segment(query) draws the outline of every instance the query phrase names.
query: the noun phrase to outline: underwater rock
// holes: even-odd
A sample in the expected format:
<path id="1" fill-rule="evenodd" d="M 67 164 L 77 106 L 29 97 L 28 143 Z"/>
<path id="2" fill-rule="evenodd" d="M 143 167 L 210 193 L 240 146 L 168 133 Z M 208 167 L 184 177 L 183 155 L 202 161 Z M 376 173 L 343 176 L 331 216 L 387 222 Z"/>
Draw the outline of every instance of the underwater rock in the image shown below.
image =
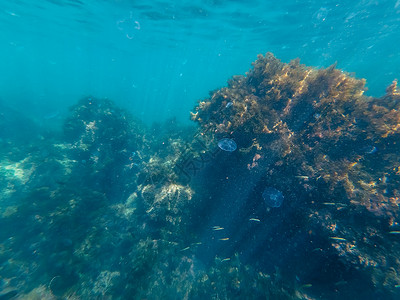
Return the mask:
<path id="1" fill-rule="evenodd" d="M 112 286 L 121 274 L 118 272 L 112 272 L 108 270 L 105 270 L 100 273 L 97 278 L 93 288 L 92 291 L 93 295 L 100 296 L 98 297 L 104 298 L 107 294 L 112 288 Z"/>
<path id="2" fill-rule="evenodd" d="M 191 118 L 201 125 L 201 131 L 206 132 L 210 139 L 228 134 L 243 146 L 242 153 L 247 161 L 246 165 L 252 165 L 254 156 L 258 154 L 269 160 L 265 165 L 250 169 L 253 173 L 265 167 L 270 168 L 279 161 L 280 167 L 274 166 L 275 170 L 291 169 L 295 177 L 286 178 L 303 186 L 301 178 L 307 178 L 310 188 L 315 180 L 322 181 L 329 186 L 329 193 L 339 189 L 344 189 L 348 201 L 365 207 L 373 213 L 397 217 L 400 194 L 398 187 L 400 183 L 398 151 L 400 147 L 396 141 L 400 136 L 398 121 L 400 117 L 400 98 L 396 81 L 389 87 L 385 96 L 379 99 L 364 96 L 365 80 L 353 78 L 348 74 L 332 66 L 326 69 L 317 69 L 301 65 L 297 59 L 287 64 L 281 62 L 270 53 L 265 56 L 260 55 L 246 76 L 235 76 L 228 82 L 228 86 L 214 92 L 208 100 L 200 102 Z M 229 110 L 225 109 L 226 103 L 233 103 Z M 380 195 L 381 201 L 377 200 L 376 191 Z"/>
<path id="3" fill-rule="evenodd" d="M 284 198 L 283 193 L 278 190 L 272 187 L 266 187 L 262 195 L 263 198 L 265 202 L 269 207 L 272 207 L 276 208 L 281 206 L 283 202 Z"/>
<path id="4" fill-rule="evenodd" d="M 237 146 L 234 140 L 226 138 L 222 138 L 224 139 L 219 140 L 218 145 L 219 148 L 224 151 L 228 152 L 232 152 L 236 150 L 237 148 Z"/>
<path id="5" fill-rule="evenodd" d="M 70 156 L 80 162 L 85 166 L 81 168 L 82 173 L 86 172 L 87 183 L 92 184 L 98 184 L 92 188 L 101 189 L 111 198 L 121 198 L 129 195 L 135 187 L 130 178 L 138 173 L 140 163 L 141 151 L 145 144 L 144 137 L 144 127 L 127 112 L 119 108 L 110 99 L 100 99 L 92 97 L 87 97 L 82 99 L 75 105 L 70 108 L 71 112 L 69 117 L 65 120 L 64 127 L 64 133 L 66 141 L 70 143 Z M 121 194 L 121 189 L 116 187 L 120 185 L 125 185 L 125 188 L 132 184 L 132 189 L 127 190 L 125 194 Z"/>
<path id="6" fill-rule="evenodd" d="M 224 211 L 224 216 L 242 225 L 258 206 L 253 197 L 266 185 L 273 186 L 291 200 L 264 229 L 275 227 L 274 233 L 288 246 L 285 250 L 287 261 L 296 256 L 296 261 L 307 262 L 294 272 L 294 266 L 285 264 L 279 243 L 264 243 L 259 249 L 269 248 L 268 258 L 259 255 L 256 264 L 268 266 L 268 261 L 276 259 L 276 264 L 289 274 L 295 272 L 314 280 L 313 286 L 317 286 L 318 282 L 336 289 L 335 283 L 345 277 L 354 278 L 347 281 L 347 286 L 358 287 L 357 278 L 368 278 L 371 266 L 374 278 L 382 278 L 380 282 L 364 280 L 364 289 L 357 288 L 353 291 L 371 297 L 366 291 L 381 290 L 391 297 L 396 292 L 394 285 L 385 285 L 382 274 L 389 268 L 399 269 L 398 262 L 400 242 L 394 238 L 399 227 L 400 183 L 400 95 L 396 80 L 389 86 L 384 97 L 378 98 L 365 96 L 365 80 L 355 78 L 333 65 L 322 70 L 300 64 L 298 59 L 285 64 L 269 53 L 259 56 L 245 76 L 235 76 L 229 81 L 227 86 L 212 92 L 209 98 L 201 101 L 190 118 L 198 123 L 204 140 L 213 140 L 228 136 L 242 146 L 233 163 L 216 158 L 203 172 L 205 184 L 197 189 L 202 195 L 196 194 L 202 200 L 236 189 L 241 198 L 235 202 L 241 205 L 240 213 L 230 216 L 236 211 L 226 205 L 226 201 L 203 201 L 205 208 L 212 204 L 215 210 Z M 306 272 L 313 268 L 322 268 L 330 277 L 314 277 Z M 251 260 L 254 249 L 232 248 Z M 254 194 L 243 184 L 238 189 L 238 184 L 247 178 L 253 185 Z M 245 240 L 247 235 L 238 233 L 235 240 Z M 389 243 L 384 237 L 393 232 Z M 319 259 L 310 260 L 310 253 Z M 266 231 L 257 236 L 268 236 Z M 394 283 L 400 284 L 399 275 Z M 284 221 L 290 219 L 290 224 Z"/>
<path id="7" fill-rule="evenodd" d="M 189 187 L 166 182 L 163 186 L 159 187 L 149 184 L 141 187 L 142 196 L 144 207 L 146 210 L 147 217 L 152 220 L 159 222 L 169 223 L 174 226 L 179 226 L 184 214 L 183 209 L 191 199 L 193 193 Z"/>
<path id="8" fill-rule="evenodd" d="M 290 299 L 397 299 L 400 280 L 399 204 L 400 200 L 400 94 L 394 81 L 385 96 L 378 99 L 364 96 L 364 80 L 359 80 L 335 68 L 317 69 L 300 65 L 298 59 L 286 64 L 268 54 L 260 56 L 246 76 L 235 76 L 226 87 L 213 92 L 210 98 L 201 102 L 192 117 L 201 126 L 194 138 L 187 133 L 178 137 L 175 124 L 162 135 L 149 135 L 123 111 L 108 100 L 85 98 L 74 107 L 64 126 L 65 134 L 60 140 L 34 144 L 37 149 L 47 148 L 45 153 L 32 155 L 31 147 L 21 147 L 22 156 L 16 160 L 8 159 L 18 149 L 10 144 L 0 164 L 2 202 L 9 202 L 10 194 L 24 186 L 24 193 L 13 198 L 12 207 L 0 212 L 1 262 L 0 277 L 12 280 L 22 297 L 40 299 L 66 298 L 161 299 L 251 298 Z M 188 184 L 179 183 L 176 169 L 192 172 L 198 176 Z M 284 198 L 285 194 L 285 209 L 265 210 L 265 206 L 280 207 Z M 230 156 L 218 150 L 236 151 L 236 141 L 241 149 Z M 0 295 L 15 296 L 13 289 Z"/>

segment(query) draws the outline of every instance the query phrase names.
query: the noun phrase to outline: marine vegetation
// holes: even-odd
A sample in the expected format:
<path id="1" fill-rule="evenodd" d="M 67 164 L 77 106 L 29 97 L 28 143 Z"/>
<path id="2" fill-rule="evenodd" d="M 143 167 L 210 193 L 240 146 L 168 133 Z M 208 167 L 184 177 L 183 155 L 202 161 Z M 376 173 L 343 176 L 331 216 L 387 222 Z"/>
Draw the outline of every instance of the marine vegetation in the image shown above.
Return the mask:
<path id="1" fill-rule="evenodd" d="M 63 131 L 53 134 L 30 125 L 32 136 L 22 142 L 14 136 L 5 136 L 0 141 L 0 298 L 13 299 L 348 299 L 397 299 L 400 292 L 400 228 L 399 221 L 400 145 L 400 94 L 395 80 L 382 98 L 364 96 L 366 82 L 332 66 L 324 69 L 308 67 L 295 60 L 285 64 L 268 53 L 260 55 L 246 75 L 233 77 L 225 87 L 210 93 L 210 97 L 199 102 L 191 116 L 197 126 L 180 126 L 173 119 L 148 128 L 110 100 L 86 97 L 71 107 L 69 115 L 64 121 Z"/>
<path id="2" fill-rule="evenodd" d="M 212 180 L 198 179 L 196 183 L 201 193 L 198 200 L 205 211 L 207 206 L 231 212 L 236 222 L 231 224 L 231 231 L 235 232 L 237 244 L 226 250 L 229 254 L 236 252 L 242 253 L 243 260 L 256 265 L 263 270 L 271 270 L 272 265 L 260 257 L 268 256 L 270 260 L 282 261 L 276 263 L 287 275 L 294 274 L 304 282 L 311 283 L 310 293 L 327 299 L 336 294 L 360 296 L 397 295 L 400 282 L 399 245 L 399 228 L 400 140 L 400 92 L 395 81 L 387 88 L 386 95 L 380 98 L 365 96 L 365 80 L 356 78 L 332 65 L 324 70 L 301 65 L 298 59 L 285 64 L 268 52 L 265 56 L 259 55 L 252 68 L 245 76 L 235 76 L 228 82 L 228 86 L 212 92 L 209 98 L 199 102 L 192 117 L 200 126 L 210 151 L 214 148 L 213 141 L 228 137 L 236 141 L 238 149 L 235 157 L 226 158 L 220 155 L 202 171 L 202 178 L 212 178 Z M 252 235 L 259 240 L 258 250 L 243 249 L 238 245 L 244 243 L 249 228 L 245 221 L 255 213 L 264 216 L 269 228 L 274 227 L 274 236 L 265 227 L 262 233 Z M 279 212 L 265 208 L 263 213 L 262 195 L 264 186 L 271 186 L 281 191 L 285 196 L 285 203 Z M 230 193 L 228 198 L 222 195 L 228 190 L 235 190 L 237 202 Z M 240 211 L 233 210 L 233 206 L 241 206 Z M 332 290 L 332 295 L 327 294 L 325 290 Z M 256 253 L 257 261 L 253 258 Z"/>

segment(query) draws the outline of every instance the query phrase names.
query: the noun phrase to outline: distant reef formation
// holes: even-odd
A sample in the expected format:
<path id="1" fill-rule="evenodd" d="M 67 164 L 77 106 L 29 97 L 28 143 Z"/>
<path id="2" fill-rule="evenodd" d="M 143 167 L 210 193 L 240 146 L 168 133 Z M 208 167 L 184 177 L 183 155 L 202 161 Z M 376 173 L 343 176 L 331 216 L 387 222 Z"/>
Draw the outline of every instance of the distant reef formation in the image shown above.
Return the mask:
<path id="1" fill-rule="evenodd" d="M 308 67 L 295 60 L 285 64 L 268 53 L 260 55 L 246 75 L 232 77 L 227 86 L 213 92 L 196 106 L 190 117 L 198 127 L 178 125 L 173 119 L 148 128 L 110 100 L 86 97 L 73 106 L 64 122 L 63 132 L 39 134 L 23 143 L 4 136 L 0 143 L 0 299 L 45 299 L 239 299 L 397 299 L 400 295 L 400 235 L 399 212 L 400 190 L 400 93 L 394 80 L 382 98 L 364 96 L 365 80 L 357 79 L 333 66 L 323 69 Z"/>

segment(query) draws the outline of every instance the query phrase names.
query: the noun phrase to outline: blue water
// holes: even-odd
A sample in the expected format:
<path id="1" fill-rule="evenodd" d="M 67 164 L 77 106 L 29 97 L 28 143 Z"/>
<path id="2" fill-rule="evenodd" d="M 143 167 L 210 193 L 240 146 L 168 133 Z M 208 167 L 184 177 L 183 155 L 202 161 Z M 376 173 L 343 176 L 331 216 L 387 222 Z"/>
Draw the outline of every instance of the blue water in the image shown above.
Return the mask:
<path id="1" fill-rule="evenodd" d="M 296 87 L 300 97 L 276 99 L 273 91 L 259 85 L 257 76 L 236 78 L 228 89 L 224 89 L 232 75 L 246 75 L 259 55 L 271 52 L 284 63 L 299 58 L 301 63 L 318 69 L 334 65 L 354 77 L 366 79 L 366 96 L 381 97 L 400 72 L 400 1 L 316 1 L 206 0 L 202 1 L 64 0 L 2 0 L 0 9 L 0 299 L 186 299 L 354 299 L 358 295 L 375 299 L 397 299 L 400 285 L 398 256 L 400 227 L 399 204 L 398 90 L 384 98 L 360 98 L 362 93 L 342 93 L 347 106 L 331 95 L 327 102 L 324 88 L 339 78 L 347 78 L 341 73 L 321 71 L 321 86 L 314 83 L 310 98 L 304 97 L 309 92 Z M 283 82 L 288 74 L 297 82 L 296 72 L 274 77 Z M 268 56 L 264 59 L 273 64 L 275 58 Z"/>
<path id="2" fill-rule="evenodd" d="M 335 63 L 341 68 L 367 80 L 368 94 L 376 96 L 382 95 L 386 86 L 398 75 L 400 60 L 396 43 L 400 41 L 400 3 L 396 1 L 169 1 L 65 1 L 57 0 L 34 2 L 26 0 L 13 1 L 3 1 L 0 6 L 0 54 L 1 58 L 0 99 L 17 109 L 25 111 L 40 120 L 56 112 L 64 113 L 67 107 L 83 96 L 108 97 L 149 123 L 174 117 L 182 121 L 188 121 L 188 112 L 198 100 L 207 97 L 209 91 L 223 86 L 232 75 L 246 72 L 259 53 L 273 52 L 280 59 L 287 61 L 299 57 L 302 63 L 314 66 L 328 66 Z"/>

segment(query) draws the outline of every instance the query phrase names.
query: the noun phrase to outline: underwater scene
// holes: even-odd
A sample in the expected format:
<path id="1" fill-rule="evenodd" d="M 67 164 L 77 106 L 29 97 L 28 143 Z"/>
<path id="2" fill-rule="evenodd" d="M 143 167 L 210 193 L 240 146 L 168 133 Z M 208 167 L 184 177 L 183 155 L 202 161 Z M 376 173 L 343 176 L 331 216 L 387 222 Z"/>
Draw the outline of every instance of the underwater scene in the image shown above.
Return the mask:
<path id="1" fill-rule="evenodd" d="M 80 0 L 3 0 L 0 4 L 0 191 L 0 299 L 276 299 L 400 299 L 400 91 L 397 80 L 400 70 L 400 0 L 323 1 L 201 0 L 188 1 Z"/>

